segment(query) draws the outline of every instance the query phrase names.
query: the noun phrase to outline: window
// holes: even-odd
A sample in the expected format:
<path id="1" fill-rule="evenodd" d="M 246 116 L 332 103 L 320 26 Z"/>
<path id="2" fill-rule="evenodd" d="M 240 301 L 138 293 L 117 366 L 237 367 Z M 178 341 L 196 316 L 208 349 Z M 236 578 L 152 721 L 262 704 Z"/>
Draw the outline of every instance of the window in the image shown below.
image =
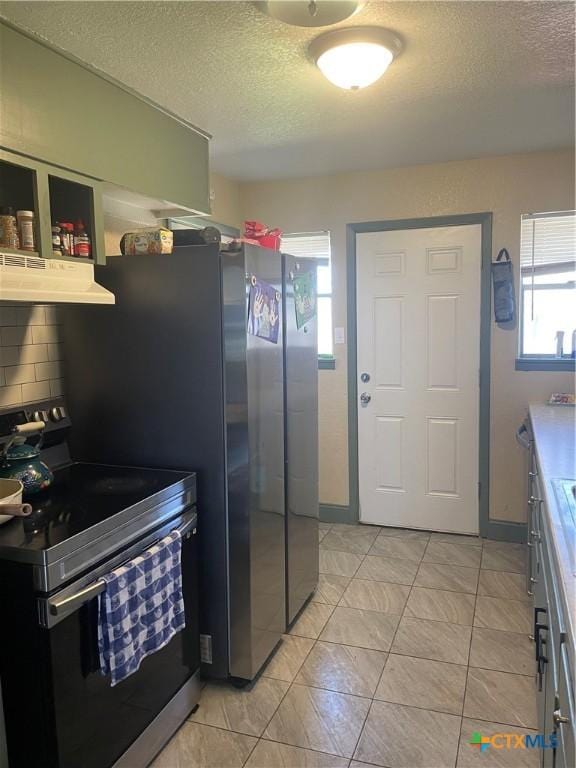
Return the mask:
<path id="1" fill-rule="evenodd" d="M 520 312 L 519 357 L 517 368 L 522 369 L 545 369 L 572 368 L 576 338 L 576 211 L 531 214 L 523 215 L 521 225 L 520 280 Z"/>
<path id="2" fill-rule="evenodd" d="M 330 233 L 326 231 L 319 232 L 283 234 L 281 245 L 281 250 L 300 259 L 313 258 L 317 261 L 318 321 L 318 353 L 321 367 L 333 367 L 332 301 L 330 238 Z M 322 366 L 322 361 L 326 361 L 326 366 Z"/>

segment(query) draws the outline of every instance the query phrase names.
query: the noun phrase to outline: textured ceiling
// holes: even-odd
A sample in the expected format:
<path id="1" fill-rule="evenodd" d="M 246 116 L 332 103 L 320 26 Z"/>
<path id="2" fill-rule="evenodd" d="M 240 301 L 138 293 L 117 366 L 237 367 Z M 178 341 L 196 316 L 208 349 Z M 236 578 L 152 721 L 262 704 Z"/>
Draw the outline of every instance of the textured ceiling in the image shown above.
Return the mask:
<path id="1" fill-rule="evenodd" d="M 406 49 L 377 84 L 359 92 L 345 92 L 328 83 L 307 58 L 307 45 L 321 30 L 287 26 L 262 14 L 251 2 L 1 2 L 0 11 L 7 19 L 71 53 L 212 134 L 212 168 L 230 177 L 249 179 L 312 175 L 565 147 L 574 143 L 574 5 L 570 2 L 459 2 L 369 2 L 355 17 L 337 26 L 373 24 L 390 27 L 404 38 Z"/>

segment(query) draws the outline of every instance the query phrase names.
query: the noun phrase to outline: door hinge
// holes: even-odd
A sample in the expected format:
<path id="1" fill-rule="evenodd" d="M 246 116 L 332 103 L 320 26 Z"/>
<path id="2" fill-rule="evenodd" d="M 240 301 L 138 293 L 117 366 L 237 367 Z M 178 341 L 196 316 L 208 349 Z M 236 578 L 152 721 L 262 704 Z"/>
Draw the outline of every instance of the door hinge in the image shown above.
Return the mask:
<path id="1" fill-rule="evenodd" d="M 478 500 L 482 499 L 481 498 L 481 490 L 482 486 L 481 482 L 478 482 L 477 487 L 478 485 Z"/>

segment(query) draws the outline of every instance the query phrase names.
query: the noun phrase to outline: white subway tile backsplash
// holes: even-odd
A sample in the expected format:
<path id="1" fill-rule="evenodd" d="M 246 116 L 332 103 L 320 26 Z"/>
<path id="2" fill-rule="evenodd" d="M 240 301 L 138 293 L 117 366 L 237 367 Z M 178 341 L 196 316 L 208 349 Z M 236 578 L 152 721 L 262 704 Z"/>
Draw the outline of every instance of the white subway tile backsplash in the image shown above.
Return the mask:
<path id="1" fill-rule="evenodd" d="M 22 403 L 22 389 L 20 384 L 15 386 L 8 386 L 0 387 L 0 408 L 7 407 L 13 405 L 18 405 Z"/>
<path id="2" fill-rule="evenodd" d="M 50 380 L 49 385 L 50 383 L 50 393 L 51 397 L 59 397 L 63 395 L 63 381 L 60 379 L 56 380 Z"/>
<path id="3" fill-rule="evenodd" d="M 16 365 L 20 364 L 20 358 L 22 347 L 0 347 L 0 366 Z M 0 337 L 0 343 L 1 341 L 1 336 Z M 1 334 L 1 328 L 0 333 Z"/>
<path id="4" fill-rule="evenodd" d="M 56 325 L 60 324 L 60 311 L 58 307 L 53 305 L 45 306 L 45 325 Z"/>
<path id="5" fill-rule="evenodd" d="M 39 400 L 48 399 L 51 397 L 50 381 L 42 381 L 38 382 L 22 384 L 22 398 L 23 402 L 30 402 Z"/>
<path id="6" fill-rule="evenodd" d="M 36 344 L 49 343 L 58 343 L 59 339 L 58 334 L 58 326 L 31 326 L 32 343 Z"/>
<path id="7" fill-rule="evenodd" d="M 49 358 L 47 345 L 41 344 L 39 345 L 32 345 L 16 347 L 8 347 L 0 348 L 0 364 L 5 366 L 12 365 L 29 364 L 39 362 L 46 362 Z"/>
<path id="8" fill-rule="evenodd" d="M 56 306 L 28 305 L 1 305 L 0 310 L 0 408 L 62 395 L 62 377 L 60 361 L 63 357 L 58 330 L 58 311 Z"/>
<path id="9" fill-rule="evenodd" d="M 35 363 L 35 380 L 40 381 L 61 378 L 60 362 L 56 361 L 51 362 Z"/>
<path id="10" fill-rule="evenodd" d="M 18 346 L 33 343 L 32 334 L 32 327 L 18 326 L 20 327 L 4 327 L 0 329 L 0 337 L 2 346 Z"/>
<path id="11" fill-rule="evenodd" d="M 63 360 L 63 344 L 48 344 L 47 347 L 48 360 L 50 361 Z"/>
<path id="12" fill-rule="evenodd" d="M 35 368 L 33 364 L 28 365 L 21 365 L 4 367 L 4 373 L 7 386 L 37 381 L 36 380 Z"/>
<path id="13" fill-rule="evenodd" d="M 18 315 L 18 325 L 27 326 L 31 326 L 46 325 L 46 320 L 45 307 L 40 305 L 30 306 L 17 309 Z"/>
<path id="14" fill-rule="evenodd" d="M 3 307 L 0 307 L 0 326 L 14 326 L 18 325 L 18 315 L 17 308 L 12 306 L 7 306 Z"/>

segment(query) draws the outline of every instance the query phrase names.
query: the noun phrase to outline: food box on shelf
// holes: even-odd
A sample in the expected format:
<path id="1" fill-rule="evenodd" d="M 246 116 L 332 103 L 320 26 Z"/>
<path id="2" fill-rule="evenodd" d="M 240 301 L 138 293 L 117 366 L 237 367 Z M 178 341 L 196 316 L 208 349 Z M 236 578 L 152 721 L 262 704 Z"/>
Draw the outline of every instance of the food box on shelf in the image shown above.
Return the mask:
<path id="1" fill-rule="evenodd" d="M 156 254 L 171 254 L 173 249 L 173 234 L 170 230 L 162 228 L 154 228 L 125 233 L 120 242 L 120 248 L 123 255 Z"/>

